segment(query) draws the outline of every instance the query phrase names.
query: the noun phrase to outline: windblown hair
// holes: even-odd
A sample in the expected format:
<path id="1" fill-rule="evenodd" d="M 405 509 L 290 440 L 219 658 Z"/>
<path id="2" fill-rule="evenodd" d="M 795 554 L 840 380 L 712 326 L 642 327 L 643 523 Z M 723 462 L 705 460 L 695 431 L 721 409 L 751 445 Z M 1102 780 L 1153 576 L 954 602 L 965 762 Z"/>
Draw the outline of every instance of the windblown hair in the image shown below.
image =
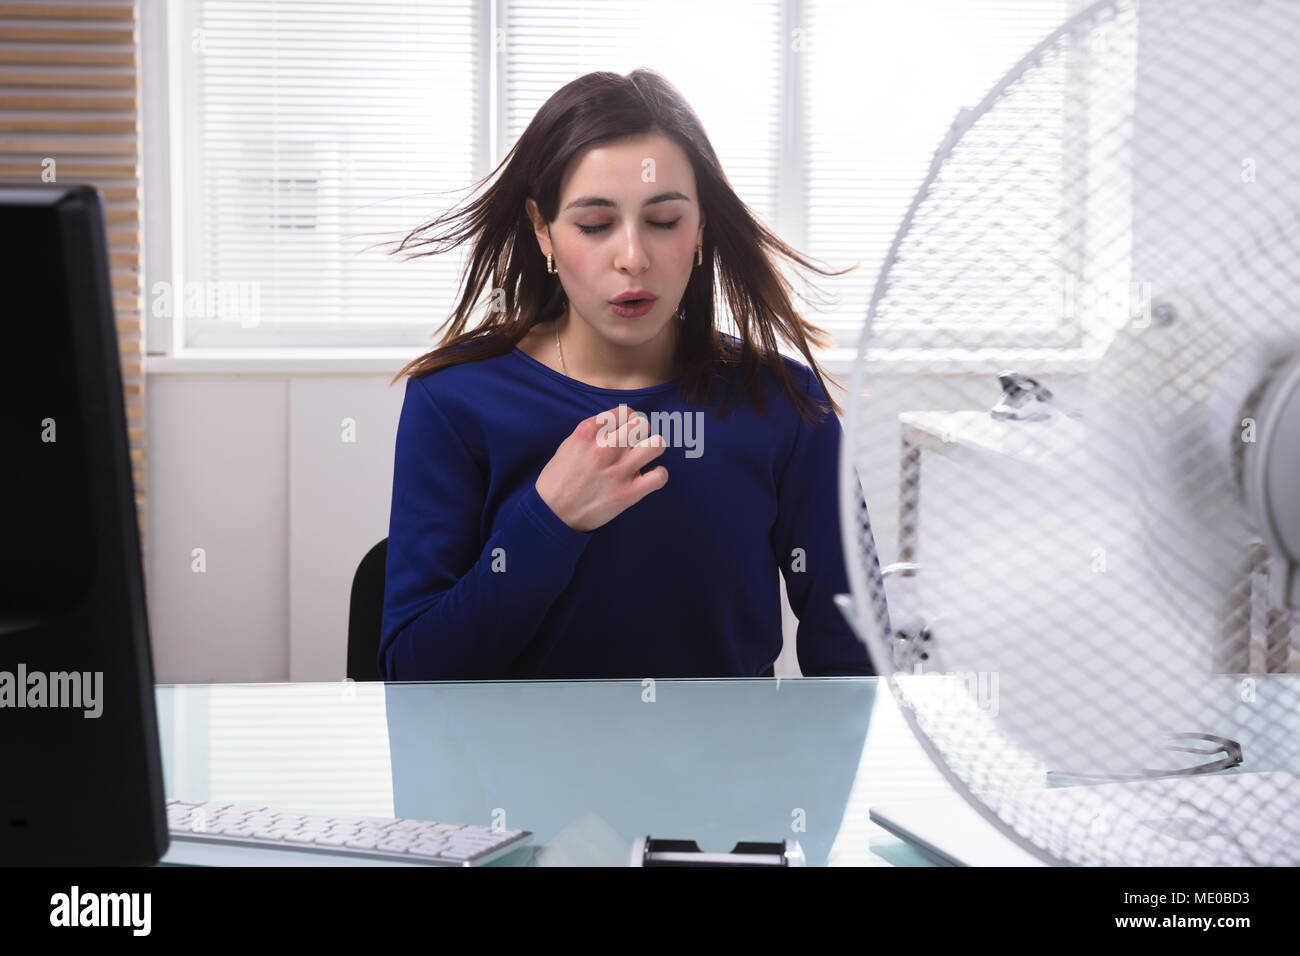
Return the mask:
<path id="1" fill-rule="evenodd" d="M 825 277 L 843 273 L 821 270 L 766 228 L 733 191 L 699 119 L 680 93 L 656 71 L 637 69 L 625 76 L 603 71 L 589 73 L 563 86 L 545 102 L 498 168 L 475 184 L 475 189 L 501 172 L 480 197 L 410 232 L 393 251 L 413 258 L 446 252 L 472 239 L 474 248 L 461 279 L 462 295 L 439 347 L 407 364 L 394 378 L 425 376 L 447 366 L 493 357 L 512 351 L 533 325 L 564 316 L 568 301 L 557 275 L 548 275 L 524 201 L 533 198 L 547 224 L 558 216 L 560 183 L 571 159 L 586 146 L 659 131 L 679 144 L 692 164 L 703 221 L 702 265 L 693 268 L 676 315 L 681 320 L 676 359 L 683 372 L 678 388 L 687 401 L 696 401 L 717 374 L 728 382 L 728 398 L 719 415 L 732 406 L 731 385 L 739 380 L 765 415 L 759 380 L 761 368 L 769 369 L 781 390 L 806 420 L 825 407 L 811 401 L 791 379 L 777 345 L 777 333 L 798 349 L 830 398 L 823 374 L 810 352 L 809 341 L 822 348 L 832 343 L 825 330 L 804 320 L 792 305 L 790 284 L 773 263 L 776 254 Z M 715 326 L 715 268 L 738 334 L 724 336 Z M 470 332 L 464 329 L 486 286 L 491 289 L 485 318 Z"/>

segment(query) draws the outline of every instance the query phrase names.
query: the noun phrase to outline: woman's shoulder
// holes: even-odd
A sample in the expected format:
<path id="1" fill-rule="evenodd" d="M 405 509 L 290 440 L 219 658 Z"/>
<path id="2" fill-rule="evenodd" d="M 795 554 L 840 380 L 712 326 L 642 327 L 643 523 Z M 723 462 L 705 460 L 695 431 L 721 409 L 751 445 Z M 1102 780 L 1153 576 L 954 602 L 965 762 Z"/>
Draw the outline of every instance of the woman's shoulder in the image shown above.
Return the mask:
<path id="1" fill-rule="evenodd" d="M 825 394 L 809 366 L 799 359 L 778 351 L 779 365 L 771 361 L 759 361 L 759 378 L 765 392 L 782 393 L 776 369 L 781 368 L 795 389 L 818 399 L 824 399 Z M 726 333 L 721 333 L 721 365 L 729 375 L 733 375 L 740 370 L 742 342 L 740 338 Z"/>
<path id="2" fill-rule="evenodd" d="M 407 389 L 420 388 L 435 400 L 453 400 L 477 393 L 482 386 L 501 374 L 504 363 L 508 361 L 510 350 L 505 350 L 498 354 L 490 354 L 479 358 L 465 360 L 442 366 L 432 371 L 412 373 L 408 376 Z"/>

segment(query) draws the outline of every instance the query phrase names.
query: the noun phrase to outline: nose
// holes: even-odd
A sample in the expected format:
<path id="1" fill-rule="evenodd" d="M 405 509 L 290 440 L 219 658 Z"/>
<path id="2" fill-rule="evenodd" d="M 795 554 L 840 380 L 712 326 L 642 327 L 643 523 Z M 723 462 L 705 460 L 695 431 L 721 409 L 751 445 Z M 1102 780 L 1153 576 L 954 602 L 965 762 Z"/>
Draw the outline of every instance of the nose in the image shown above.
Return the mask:
<path id="1" fill-rule="evenodd" d="M 648 259 L 642 237 L 635 224 L 629 224 L 626 229 L 624 238 L 620 244 L 616 254 L 615 267 L 621 271 L 626 271 L 632 274 L 638 274 L 644 271 L 648 265 Z"/>

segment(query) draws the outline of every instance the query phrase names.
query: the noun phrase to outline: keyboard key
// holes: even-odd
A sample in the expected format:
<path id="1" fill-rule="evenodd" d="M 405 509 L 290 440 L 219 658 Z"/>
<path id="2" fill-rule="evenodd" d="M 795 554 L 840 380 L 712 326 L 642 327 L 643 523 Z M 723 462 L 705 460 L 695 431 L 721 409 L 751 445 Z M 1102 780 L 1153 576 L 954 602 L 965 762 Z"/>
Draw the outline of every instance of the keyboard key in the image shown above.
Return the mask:
<path id="1" fill-rule="evenodd" d="M 467 849 L 459 847 L 449 847 L 439 854 L 441 858 L 464 861 L 469 860 L 478 855 L 480 851 Z"/>
<path id="2" fill-rule="evenodd" d="M 476 834 L 472 835 L 457 836 L 452 839 L 467 845 L 491 845 L 502 841 L 501 839 L 492 835 L 480 835 Z"/>
<path id="3" fill-rule="evenodd" d="M 442 855 L 444 848 L 442 845 L 427 846 L 422 844 L 417 844 L 407 849 L 408 855 L 431 858 L 435 858 Z"/>

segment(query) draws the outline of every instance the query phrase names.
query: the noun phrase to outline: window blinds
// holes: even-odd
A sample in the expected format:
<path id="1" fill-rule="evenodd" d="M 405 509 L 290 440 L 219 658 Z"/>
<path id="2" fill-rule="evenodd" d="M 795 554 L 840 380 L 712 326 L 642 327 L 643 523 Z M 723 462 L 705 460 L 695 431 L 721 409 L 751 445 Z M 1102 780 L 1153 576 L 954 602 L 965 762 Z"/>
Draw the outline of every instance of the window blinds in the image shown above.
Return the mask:
<path id="1" fill-rule="evenodd" d="M 648 67 L 663 73 L 695 107 L 741 199 L 794 245 L 836 271 L 861 261 L 857 271 L 835 279 L 812 278 L 839 301 L 807 317 L 834 332 L 838 345 L 854 347 L 881 260 L 957 109 L 974 105 L 1019 58 L 1066 18 L 1078 0 L 724 0 L 703 4 L 688 0 L 448 0 L 435 4 L 357 4 L 343 0 L 195 0 L 180 37 L 184 98 L 188 275 L 207 291 L 187 323 L 190 345 L 422 344 L 450 312 L 465 250 L 405 263 L 372 247 L 463 201 L 471 184 L 502 157 L 549 95 L 583 72 Z M 1034 124 L 1049 130 L 1061 117 L 1044 114 Z"/>
<path id="2" fill-rule="evenodd" d="M 844 0 L 812 0 L 807 6 L 805 73 L 808 161 L 806 250 L 838 269 L 861 260 L 860 268 L 833 281 L 839 302 L 833 312 L 808 316 L 834 333 L 839 346 L 856 348 L 879 270 L 907 210 L 930 167 L 935 152 L 960 108 L 974 108 L 1007 71 L 1069 16 L 1070 0 L 876 0 L 868 5 Z M 1043 102 L 1033 116 L 1023 116 L 1025 128 L 1049 135 L 1062 130 L 1064 100 Z M 918 340 L 918 330 L 873 329 L 877 344 L 923 346 L 935 344 Z M 940 330 L 944 344 L 955 345 L 954 330 Z M 1058 184 L 1042 201 L 1060 204 Z"/>
<path id="3" fill-rule="evenodd" d="M 188 345 L 398 345 L 424 341 L 449 313 L 462 259 L 455 254 L 405 262 L 384 246 L 463 197 L 486 156 L 487 118 L 482 54 L 485 7 L 471 0 L 425 3 L 312 0 L 204 0 L 177 8 L 183 17 L 173 50 L 182 76 L 186 182 L 186 324 Z"/>
<path id="4" fill-rule="evenodd" d="M 86 183 L 98 188 L 103 198 L 132 470 L 142 551 L 145 555 L 146 460 L 144 350 L 142 327 L 138 17 L 135 0 L 98 0 L 94 2 L 0 3 L 0 177 L 25 182 Z"/>

